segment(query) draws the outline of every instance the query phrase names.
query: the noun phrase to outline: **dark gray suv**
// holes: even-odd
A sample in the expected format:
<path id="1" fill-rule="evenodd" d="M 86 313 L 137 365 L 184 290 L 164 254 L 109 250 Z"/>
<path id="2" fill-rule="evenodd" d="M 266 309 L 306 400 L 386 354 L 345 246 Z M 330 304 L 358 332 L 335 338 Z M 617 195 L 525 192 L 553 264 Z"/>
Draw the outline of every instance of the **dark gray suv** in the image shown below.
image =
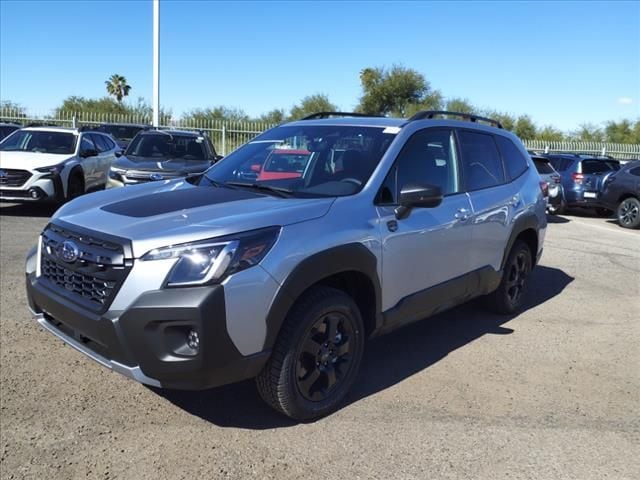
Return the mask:
<path id="1" fill-rule="evenodd" d="M 266 131 L 199 175 L 95 193 L 67 204 L 52 217 L 26 262 L 28 304 L 40 326 L 105 366 L 145 384 L 169 388 L 202 389 L 255 377 L 261 397 L 276 410 L 296 419 L 316 418 L 335 410 L 356 380 L 366 340 L 483 295 L 491 310 L 512 315 L 522 307 L 530 272 L 541 256 L 546 229 L 546 182 L 542 181 L 520 140 L 491 119 L 447 112 L 420 112 L 410 119 L 319 114 Z M 310 155 L 300 176 L 247 180 L 242 174 L 247 165 L 262 164 L 274 150 L 303 149 Z"/>

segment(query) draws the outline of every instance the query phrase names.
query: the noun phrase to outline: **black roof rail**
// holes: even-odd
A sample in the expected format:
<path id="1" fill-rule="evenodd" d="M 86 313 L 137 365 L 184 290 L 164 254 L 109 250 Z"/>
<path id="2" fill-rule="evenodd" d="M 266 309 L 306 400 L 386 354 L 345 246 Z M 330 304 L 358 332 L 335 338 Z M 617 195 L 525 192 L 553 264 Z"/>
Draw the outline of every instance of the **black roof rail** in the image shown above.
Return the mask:
<path id="1" fill-rule="evenodd" d="M 485 117 L 479 116 L 474 114 L 458 112 L 446 111 L 439 111 L 423 110 L 425 111 L 420 111 L 413 115 L 409 120 L 410 121 L 420 120 L 425 119 L 431 119 L 438 115 L 442 115 L 462 117 L 464 119 L 474 122 L 481 121 L 489 123 L 489 124 L 498 128 L 503 129 L 502 125 L 499 121 Z"/>
<path id="2" fill-rule="evenodd" d="M 330 112 L 318 112 L 307 116 L 300 119 L 301 120 L 326 119 L 333 117 L 383 117 L 380 115 L 370 114 L 366 114 L 355 112 Z"/>

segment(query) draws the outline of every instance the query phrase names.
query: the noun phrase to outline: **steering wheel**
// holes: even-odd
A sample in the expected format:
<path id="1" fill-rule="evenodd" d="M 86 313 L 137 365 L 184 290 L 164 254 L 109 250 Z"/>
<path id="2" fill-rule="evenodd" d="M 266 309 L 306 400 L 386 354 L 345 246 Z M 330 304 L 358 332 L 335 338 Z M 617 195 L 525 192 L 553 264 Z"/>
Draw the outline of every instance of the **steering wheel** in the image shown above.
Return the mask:
<path id="1" fill-rule="evenodd" d="M 355 178 L 344 178 L 339 181 L 343 182 L 347 182 L 352 183 L 359 187 L 360 186 L 362 185 L 362 181 L 359 180 Z"/>

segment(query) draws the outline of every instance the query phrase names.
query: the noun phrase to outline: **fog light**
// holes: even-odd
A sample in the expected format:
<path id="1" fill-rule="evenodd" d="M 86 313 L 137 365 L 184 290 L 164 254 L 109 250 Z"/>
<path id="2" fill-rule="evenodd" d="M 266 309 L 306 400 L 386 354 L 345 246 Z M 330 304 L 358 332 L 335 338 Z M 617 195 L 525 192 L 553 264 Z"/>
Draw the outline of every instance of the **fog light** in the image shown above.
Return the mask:
<path id="1" fill-rule="evenodd" d="M 31 189 L 29 190 L 30 196 L 34 199 L 35 199 L 39 198 L 40 194 L 39 193 L 36 189 Z"/>
<path id="2" fill-rule="evenodd" d="M 197 351 L 199 348 L 199 336 L 197 332 L 197 331 L 193 329 L 189 331 L 187 338 L 187 343 L 188 347 L 192 349 Z"/>

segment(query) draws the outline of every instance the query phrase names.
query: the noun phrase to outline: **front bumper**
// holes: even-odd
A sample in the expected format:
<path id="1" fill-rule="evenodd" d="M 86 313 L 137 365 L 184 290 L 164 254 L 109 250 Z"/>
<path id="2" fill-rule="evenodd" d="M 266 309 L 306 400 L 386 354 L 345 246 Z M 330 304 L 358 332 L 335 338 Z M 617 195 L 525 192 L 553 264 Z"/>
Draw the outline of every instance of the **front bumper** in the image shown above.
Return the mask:
<path id="1" fill-rule="evenodd" d="M 41 326 L 68 344 L 104 366 L 139 382 L 158 387 L 193 390 L 210 388 L 254 377 L 260 372 L 270 355 L 270 351 L 263 351 L 244 357 L 236 348 L 227 331 L 224 287 L 221 285 L 178 289 L 156 290 L 142 294 L 127 310 L 100 315 L 89 312 L 48 288 L 46 280 L 39 279 L 32 273 L 27 275 L 27 296 L 31 312 Z M 197 331 L 200 346 L 196 352 L 186 346 L 187 336 L 191 330 Z"/>

